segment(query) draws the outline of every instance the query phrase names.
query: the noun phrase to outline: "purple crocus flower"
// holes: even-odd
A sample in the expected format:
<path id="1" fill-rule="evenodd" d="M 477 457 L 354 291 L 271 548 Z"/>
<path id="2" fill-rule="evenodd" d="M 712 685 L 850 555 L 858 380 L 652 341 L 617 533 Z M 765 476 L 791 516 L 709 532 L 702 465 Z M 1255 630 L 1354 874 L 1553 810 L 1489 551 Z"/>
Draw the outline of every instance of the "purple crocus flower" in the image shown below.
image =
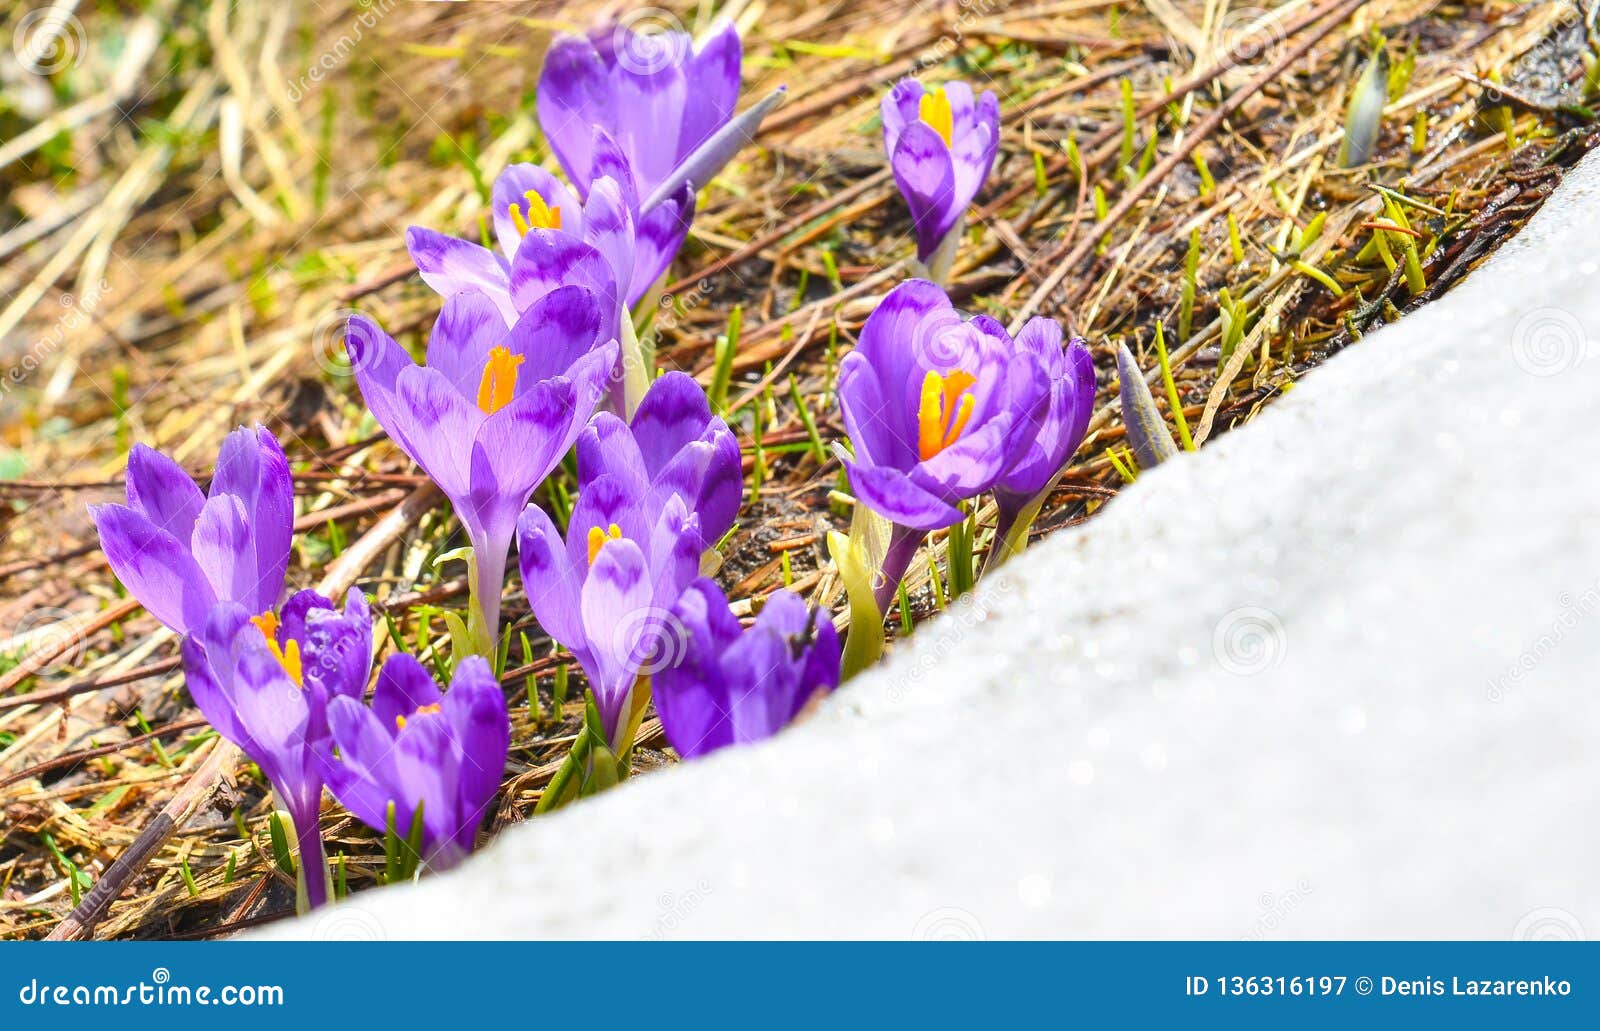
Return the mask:
<path id="1" fill-rule="evenodd" d="M 704 540 L 699 519 L 679 495 L 643 492 L 631 473 L 603 473 L 585 481 L 571 515 L 565 540 L 542 509 L 529 505 L 518 524 L 521 574 L 533 614 L 550 637 L 573 653 L 588 677 L 607 738 L 616 754 L 624 752 L 636 681 L 651 674 L 672 645 L 670 608 L 697 573 Z"/>
<path id="2" fill-rule="evenodd" d="M 599 29 L 589 36 L 560 35 L 547 50 L 537 92 L 537 111 L 542 130 L 571 181 L 585 194 L 604 166 L 595 146 L 594 126 L 608 127 L 632 171 L 640 194 L 649 197 L 732 118 L 740 91 L 741 43 L 733 23 L 724 21 L 696 48 L 687 32 L 641 33 L 622 25 Z"/>
<path id="3" fill-rule="evenodd" d="M 808 612 L 804 601 L 793 592 L 779 591 L 769 596 L 753 626 L 745 631 L 730 609 L 726 596 L 712 580 L 701 578 L 689 586 L 673 609 L 673 616 L 687 634 L 680 660 L 659 670 L 653 678 L 653 697 L 665 735 L 682 758 L 689 759 L 729 745 L 768 739 L 793 721 L 811 699 L 836 687 L 840 679 L 840 642 L 831 620 L 823 612 Z"/>
<path id="4" fill-rule="evenodd" d="M 502 779 L 510 741 L 510 723 L 504 695 L 486 660 L 469 655 L 457 665 L 448 690 L 443 693 L 423 666 L 408 653 L 392 654 L 382 666 L 369 708 L 356 696 L 333 699 L 328 711 L 331 739 L 339 754 L 323 751 L 321 765 L 331 792 L 344 807 L 375 830 L 386 831 L 392 803 L 396 834 L 410 835 L 414 816 L 421 803 L 423 858 L 434 870 L 450 868 L 473 849 L 476 833 Z"/>
<path id="5" fill-rule="evenodd" d="M 581 285 L 594 292 L 604 311 L 603 337 L 620 336 L 619 321 L 666 271 L 688 231 L 694 212 L 694 193 L 686 184 L 670 198 L 642 214 L 639 191 L 625 157 L 604 130 L 595 129 L 592 150 L 599 175 L 583 187 L 584 200 L 544 169 L 530 164 L 511 165 L 495 179 L 491 204 L 499 252 L 416 225 L 407 231 L 407 245 L 424 281 L 445 297 L 466 290 L 480 290 L 494 300 L 509 326 L 539 298 L 561 285 Z"/>
<path id="6" fill-rule="evenodd" d="M 881 102 L 881 119 L 885 146 L 896 181 L 912 213 L 920 261 L 928 264 L 945 239 L 958 232 L 963 215 L 992 169 L 999 145 L 999 102 L 991 90 L 976 98 L 969 84 L 958 81 L 930 89 L 909 77 L 896 84 Z"/>
<path id="7" fill-rule="evenodd" d="M 1096 390 L 1096 379 L 1092 356 L 1083 339 L 1074 337 L 1063 350 L 1061 326 L 1053 320 L 1037 316 L 1026 323 L 1016 337 L 1016 348 L 1035 354 L 1050 385 L 1048 403 L 1036 437 L 1027 442 L 1019 459 L 996 483 L 993 491 L 998 511 L 997 540 L 1003 540 L 1041 491 L 1046 489 L 1081 444 L 1091 417 Z"/>
<path id="8" fill-rule="evenodd" d="M 840 408 L 855 454 L 845 462 L 856 499 L 895 524 L 878 594 L 880 610 L 892 596 L 924 533 L 950 526 L 964 518 L 956 504 L 987 491 L 1025 455 L 1044 418 L 1049 385 L 1038 355 L 1016 344 L 998 322 L 983 314 L 964 321 L 941 288 L 926 280 L 909 280 L 890 292 L 867 319 L 854 350 L 841 362 L 838 389 Z"/>
<path id="9" fill-rule="evenodd" d="M 722 418 L 713 415 L 705 392 L 691 375 L 675 371 L 663 374 L 652 383 L 631 420 L 626 423 L 609 412 L 598 413 L 579 438 L 577 443 L 581 490 L 602 474 L 618 478 L 636 497 L 645 498 L 646 511 L 660 511 L 671 494 L 681 497 L 689 510 L 698 515 L 702 550 L 713 547 L 732 526 L 741 504 L 743 489 L 739 443 Z"/>
<path id="10" fill-rule="evenodd" d="M 109 564 L 121 583 L 160 621 L 181 635 L 199 628 L 219 601 L 239 603 L 253 615 L 272 610 L 282 594 L 291 544 L 293 517 L 292 483 L 287 461 L 278 441 L 265 429 L 259 426 L 234 430 L 221 445 L 208 494 L 202 494 L 198 486 L 171 458 L 141 443 L 130 450 L 126 481 L 127 505 L 111 504 L 90 508 Z"/>
<path id="11" fill-rule="evenodd" d="M 493 302 L 478 291 L 448 297 L 429 341 L 426 364 L 418 367 L 403 348 L 368 317 L 356 315 L 349 321 L 346 344 L 362 393 L 379 424 L 450 498 L 473 546 L 478 607 L 486 637 L 478 645 L 492 648 L 498 632 L 499 605 L 505 565 L 518 515 L 532 492 L 572 446 L 603 393 L 617 353 L 616 341 L 597 338 L 600 316 L 593 294 L 575 285 L 552 290 L 529 308 L 508 332 Z"/>
<path id="12" fill-rule="evenodd" d="M 258 765 L 275 792 L 279 806 L 289 814 L 297 841 L 304 899 L 310 909 L 327 900 L 327 871 L 317 818 L 324 781 L 316 757 L 328 747 L 327 708 L 332 700 L 360 698 L 371 670 L 372 626 L 367 600 L 358 589 L 350 590 L 342 613 L 316 591 L 299 591 L 277 612 L 255 615 L 238 603 L 222 602 L 181 643 L 188 691 L 207 720 Z"/>

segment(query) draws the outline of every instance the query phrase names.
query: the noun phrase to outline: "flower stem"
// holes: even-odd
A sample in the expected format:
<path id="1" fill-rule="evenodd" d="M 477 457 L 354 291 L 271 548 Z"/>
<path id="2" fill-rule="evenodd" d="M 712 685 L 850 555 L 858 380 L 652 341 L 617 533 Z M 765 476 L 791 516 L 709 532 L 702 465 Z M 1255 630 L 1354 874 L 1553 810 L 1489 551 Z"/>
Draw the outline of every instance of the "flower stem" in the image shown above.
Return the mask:
<path id="1" fill-rule="evenodd" d="M 325 904 L 329 896 L 329 869 L 316 813 L 314 809 L 309 816 L 301 819 L 290 817 L 296 839 L 297 852 L 297 913 L 302 915 Z"/>
<path id="2" fill-rule="evenodd" d="M 625 419 L 631 419 L 649 386 L 651 378 L 645 351 L 636 333 L 630 313 L 624 310 L 622 314 L 620 348 L 622 403 L 618 414 Z M 614 386 L 612 398 L 615 402 L 616 391 Z"/>
<path id="3" fill-rule="evenodd" d="M 1031 527 L 1050 492 L 1048 485 L 1043 491 L 1019 505 L 1014 499 L 997 497 L 997 520 L 993 538 L 983 569 L 985 576 L 1026 548 Z"/>
<path id="4" fill-rule="evenodd" d="M 481 655 L 493 663 L 495 659 L 499 616 L 509 545 L 501 546 L 496 542 L 486 539 L 473 542 L 472 554 L 469 560 L 469 635 L 475 653 Z"/>
<path id="5" fill-rule="evenodd" d="M 895 598 L 900 584 L 926 533 L 896 523 L 892 527 L 881 570 L 881 578 L 874 586 L 874 598 L 880 613 L 887 614 L 890 604 Z"/>
<path id="6" fill-rule="evenodd" d="M 927 278 L 942 287 L 947 284 L 965 227 L 965 214 L 963 214 L 942 239 L 926 265 Z"/>

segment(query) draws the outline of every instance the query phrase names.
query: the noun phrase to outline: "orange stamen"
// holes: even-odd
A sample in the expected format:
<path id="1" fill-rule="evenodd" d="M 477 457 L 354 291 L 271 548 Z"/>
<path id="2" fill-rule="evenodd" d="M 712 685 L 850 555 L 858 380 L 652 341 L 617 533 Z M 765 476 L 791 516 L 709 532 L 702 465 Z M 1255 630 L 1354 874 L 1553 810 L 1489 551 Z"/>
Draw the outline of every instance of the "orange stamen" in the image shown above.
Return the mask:
<path id="1" fill-rule="evenodd" d="M 587 538 L 588 563 L 592 566 L 601 550 L 607 541 L 621 539 L 622 531 L 618 524 L 612 523 L 607 530 L 597 526 L 590 528 Z"/>
<path id="2" fill-rule="evenodd" d="M 275 612 L 269 610 L 259 615 L 251 618 L 251 622 L 261 631 L 272 653 L 285 670 L 297 687 L 303 687 L 303 667 L 298 640 L 291 640 L 285 645 L 280 647 L 276 637 L 280 622 Z"/>
<path id="3" fill-rule="evenodd" d="M 526 213 L 514 202 L 509 208 L 509 214 L 521 235 L 526 235 L 532 228 L 553 229 L 558 230 L 562 228 L 561 207 L 548 205 L 542 196 L 535 190 L 528 190 L 525 194 L 527 209 Z"/>
<path id="4" fill-rule="evenodd" d="M 506 347 L 495 347 L 490 351 L 480 383 L 477 404 L 486 414 L 492 414 L 509 403 L 513 398 L 519 367 L 526 358 L 521 355 L 513 355 Z"/>
<path id="5" fill-rule="evenodd" d="M 412 718 L 422 715 L 441 713 L 441 704 L 435 703 L 419 707 L 412 715 Z M 396 725 L 397 729 L 404 729 L 409 719 L 404 715 L 396 715 Z"/>
<path id="6" fill-rule="evenodd" d="M 954 444 L 967 425 L 975 405 L 975 397 L 968 391 L 976 382 L 976 377 L 958 368 L 943 376 L 931 370 L 927 372 L 922 385 L 918 410 L 918 442 L 920 459 L 926 461 Z"/>

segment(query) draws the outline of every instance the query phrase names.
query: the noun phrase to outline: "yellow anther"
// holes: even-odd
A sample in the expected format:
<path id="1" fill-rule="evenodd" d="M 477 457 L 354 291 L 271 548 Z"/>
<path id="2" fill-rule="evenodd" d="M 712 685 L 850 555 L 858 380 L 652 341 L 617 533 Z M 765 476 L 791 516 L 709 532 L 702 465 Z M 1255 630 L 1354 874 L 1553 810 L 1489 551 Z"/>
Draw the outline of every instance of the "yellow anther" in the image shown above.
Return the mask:
<path id="1" fill-rule="evenodd" d="M 976 383 L 975 377 L 963 370 L 957 369 L 944 376 L 931 370 L 927 372 L 922 385 L 918 410 L 918 441 L 920 459 L 926 461 L 952 445 L 960 436 L 971 416 L 976 400 L 968 389 Z"/>
<path id="2" fill-rule="evenodd" d="M 919 116 L 922 121 L 938 132 L 948 147 L 952 145 L 953 123 L 953 115 L 951 106 L 943 89 L 935 88 L 922 93 L 919 104 Z"/>
<path id="3" fill-rule="evenodd" d="M 595 561 L 600 551 L 608 540 L 622 539 L 622 530 L 616 523 L 612 523 L 607 530 L 597 526 L 590 528 L 587 538 L 588 562 L 591 566 Z"/>
<path id="4" fill-rule="evenodd" d="M 521 355 L 514 355 L 505 347 L 491 348 L 480 382 L 477 404 L 486 414 L 492 414 L 509 403 L 513 398 L 519 367 L 526 358 Z"/>
<path id="5" fill-rule="evenodd" d="M 439 713 L 441 710 L 441 704 L 432 704 L 421 706 L 412 714 L 412 718 L 422 715 Z M 404 715 L 397 715 L 395 719 L 397 729 L 404 729 L 409 719 Z"/>
<path id="6" fill-rule="evenodd" d="M 303 666 L 298 641 L 292 639 L 284 646 L 280 647 L 276 637 L 280 622 L 275 612 L 268 610 L 260 615 L 251 618 L 251 622 L 261 631 L 271 652 L 283 667 L 297 687 L 303 687 Z"/>
<path id="7" fill-rule="evenodd" d="M 526 214 L 515 202 L 509 206 L 509 214 L 520 234 L 525 235 L 533 228 L 552 229 L 559 230 L 562 226 L 561 207 L 548 205 L 538 191 L 529 189 L 525 194 L 527 210 Z"/>

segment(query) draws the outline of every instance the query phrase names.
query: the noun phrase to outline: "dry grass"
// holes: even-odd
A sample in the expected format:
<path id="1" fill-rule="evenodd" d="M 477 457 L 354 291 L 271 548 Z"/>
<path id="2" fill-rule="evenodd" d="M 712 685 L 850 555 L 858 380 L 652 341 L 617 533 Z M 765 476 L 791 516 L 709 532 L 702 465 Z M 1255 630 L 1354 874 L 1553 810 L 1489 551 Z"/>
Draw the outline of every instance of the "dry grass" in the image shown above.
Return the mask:
<path id="1" fill-rule="evenodd" d="M 204 778 L 218 745 L 183 694 L 173 638 L 119 592 L 96 548 L 84 505 L 115 498 L 130 441 L 164 447 L 199 473 L 228 428 L 264 421 L 289 450 L 303 514 L 290 586 L 315 585 L 331 559 L 363 541 L 349 567 L 409 646 L 448 648 L 432 608 L 464 603 L 463 569 L 431 560 L 461 542 L 447 508 L 422 497 L 385 519 L 423 481 L 364 412 L 338 343 L 344 313 L 360 308 L 415 342 L 439 304 L 411 273 L 401 236 L 410 223 L 478 232 L 487 183 L 508 160 L 547 158 L 532 117 L 532 89 L 550 28 L 595 17 L 592 6 L 218 3 L 155 0 L 133 15 L 108 2 L 64 2 L 75 13 L 40 77 L 0 64 L 0 384 L 1 577 L 0 782 L 0 934 L 45 935 L 186 784 L 186 823 L 140 868 L 93 932 L 102 937 L 218 934 L 292 910 L 292 884 L 273 867 L 260 775 L 239 766 L 216 792 Z M 663 362 L 710 378 L 717 338 L 741 310 L 729 404 L 744 443 L 751 496 L 720 577 L 735 598 L 756 599 L 785 583 L 838 610 L 819 541 L 848 515 L 828 498 L 841 478 L 821 444 L 840 436 L 831 373 L 875 299 L 909 273 L 908 220 L 880 153 L 876 101 L 898 76 L 965 77 L 1000 94 L 1004 147 L 953 276 L 957 302 L 1009 322 L 1030 312 L 1056 316 L 1096 347 L 1104 405 L 1114 397 L 1112 344 L 1127 339 L 1154 375 L 1153 326 L 1166 325 L 1182 409 L 1200 441 L 1247 420 L 1319 360 L 1454 283 L 1528 215 L 1592 139 L 1580 98 L 1585 33 L 1567 3 L 1305 0 L 1248 9 L 1218 0 L 998 2 L 735 2 L 724 5 L 746 34 L 746 97 L 787 82 L 792 97 L 753 147 L 712 186 L 658 317 Z M 492 829 L 527 818 L 572 738 L 579 680 L 563 709 L 551 696 L 561 657 L 538 633 L 514 584 L 506 615 L 520 627 L 505 680 L 513 701 L 514 747 Z M 1395 63 L 1415 62 L 1386 111 L 1373 164 L 1336 168 L 1344 108 L 1377 27 Z M 1086 518 L 1123 484 L 1110 459 L 1124 446 L 1120 419 L 1108 405 L 1039 523 L 1042 532 Z M 330 804 L 322 828 L 354 891 L 374 884 L 383 858 L 372 835 Z M 911 615 L 923 619 L 943 601 L 920 562 Z M 640 766 L 672 761 L 650 723 Z M 703 28 L 710 3 L 678 7 L 683 23 Z M 1197 240 L 1192 305 L 1184 299 L 1189 241 Z M 1137 113 L 1125 147 L 1125 102 Z"/>

